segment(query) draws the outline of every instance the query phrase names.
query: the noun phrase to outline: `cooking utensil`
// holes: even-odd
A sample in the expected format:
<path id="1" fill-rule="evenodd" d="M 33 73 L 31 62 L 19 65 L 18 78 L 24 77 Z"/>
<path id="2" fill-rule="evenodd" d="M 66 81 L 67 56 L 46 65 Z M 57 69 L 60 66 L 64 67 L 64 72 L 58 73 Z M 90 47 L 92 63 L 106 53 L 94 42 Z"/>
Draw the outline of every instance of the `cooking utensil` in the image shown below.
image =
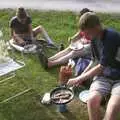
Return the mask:
<path id="1" fill-rule="evenodd" d="M 74 93 L 72 89 L 71 89 L 66 86 L 61 86 L 59 87 L 58 87 L 54 89 L 50 92 L 50 96 L 51 100 L 54 104 L 59 104 L 57 105 L 65 104 L 69 103 L 73 98 L 74 97 Z"/>

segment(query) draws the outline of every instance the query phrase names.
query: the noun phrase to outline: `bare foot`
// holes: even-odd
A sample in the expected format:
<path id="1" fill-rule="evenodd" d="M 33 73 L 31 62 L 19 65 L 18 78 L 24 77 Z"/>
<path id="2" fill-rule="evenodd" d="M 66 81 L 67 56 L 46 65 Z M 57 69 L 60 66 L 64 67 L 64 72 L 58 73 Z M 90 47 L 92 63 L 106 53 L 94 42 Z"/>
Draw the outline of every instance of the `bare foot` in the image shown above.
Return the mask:
<path id="1" fill-rule="evenodd" d="M 52 61 L 48 60 L 48 68 L 51 68 L 53 65 Z"/>

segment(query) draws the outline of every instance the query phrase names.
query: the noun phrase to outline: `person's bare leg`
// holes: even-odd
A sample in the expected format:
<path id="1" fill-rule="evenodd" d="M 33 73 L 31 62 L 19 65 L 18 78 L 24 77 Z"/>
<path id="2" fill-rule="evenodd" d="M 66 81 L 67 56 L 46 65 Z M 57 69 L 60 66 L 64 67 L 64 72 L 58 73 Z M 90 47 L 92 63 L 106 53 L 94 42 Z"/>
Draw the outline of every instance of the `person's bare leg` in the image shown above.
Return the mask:
<path id="1" fill-rule="evenodd" d="M 55 44 L 53 42 L 44 28 L 45 27 L 42 27 L 41 25 L 33 29 L 34 35 L 35 36 L 37 36 L 40 32 L 41 34 L 45 39 L 46 40 L 47 40 L 49 44 Z"/>
<path id="2" fill-rule="evenodd" d="M 116 120 L 117 118 L 118 113 L 119 115 L 120 109 L 120 96 L 118 95 L 112 95 L 108 103 L 107 108 L 105 115 L 104 120 Z"/>
<path id="3" fill-rule="evenodd" d="M 86 51 L 85 49 L 79 50 L 73 50 L 68 47 L 66 49 L 59 52 L 53 56 L 47 59 L 50 61 L 57 60 L 59 59 L 61 61 L 60 59 L 65 60 L 63 59 L 67 60 L 66 59 L 68 60 L 70 58 L 81 57 L 85 56 L 87 52 Z"/>
<path id="4" fill-rule="evenodd" d="M 47 59 L 50 61 L 52 61 L 60 58 L 66 55 L 70 52 L 71 52 L 71 50 L 68 46 L 67 48 L 57 53 L 53 56 L 52 56 L 49 58 Z"/>
<path id="5" fill-rule="evenodd" d="M 73 57 L 72 56 L 71 52 L 72 54 L 72 51 L 70 52 L 69 53 L 65 55 L 60 57 L 57 59 L 50 61 L 52 60 L 48 60 L 48 67 L 52 67 L 52 66 L 64 64 L 68 62 L 69 58 Z"/>
<path id="6" fill-rule="evenodd" d="M 43 26 L 37 26 L 37 27 L 33 29 L 33 34 L 35 38 L 38 34 L 42 33 L 41 27 Z"/>
<path id="7" fill-rule="evenodd" d="M 67 63 L 70 58 L 72 59 L 78 56 L 78 52 L 81 56 L 82 52 L 83 51 L 78 51 L 80 52 L 76 51 L 73 50 L 71 51 L 67 54 L 58 58 L 59 59 L 52 60 L 52 61 L 48 59 L 48 67 L 52 67 L 53 66 Z"/>
<path id="8" fill-rule="evenodd" d="M 89 98 L 87 102 L 88 112 L 89 116 L 89 120 L 102 120 L 101 115 L 100 106 L 102 98 L 101 94 L 99 92 L 95 91 L 93 91 L 92 93 L 91 91 Z"/>

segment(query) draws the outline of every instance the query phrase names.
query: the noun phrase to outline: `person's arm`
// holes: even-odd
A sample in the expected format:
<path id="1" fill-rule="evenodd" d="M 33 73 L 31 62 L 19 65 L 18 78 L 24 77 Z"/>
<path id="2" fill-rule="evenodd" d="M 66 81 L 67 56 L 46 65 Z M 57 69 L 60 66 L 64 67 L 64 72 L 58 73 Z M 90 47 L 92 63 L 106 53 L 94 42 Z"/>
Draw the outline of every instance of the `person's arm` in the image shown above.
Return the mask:
<path id="1" fill-rule="evenodd" d="M 74 36 L 70 37 L 68 41 L 71 42 L 75 42 L 81 38 L 80 33 L 80 31 L 78 31 Z"/>
<path id="2" fill-rule="evenodd" d="M 16 43 L 20 44 L 24 44 L 24 40 L 21 38 L 16 34 L 15 33 L 13 28 L 10 28 L 10 32 L 11 36 Z"/>
<path id="3" fill-rule="evenodd" d="M 100 64 L 97 65 L 85 73 L 75 78 L 69 79 L 68 83 L 66 84 L 70 85 L 74 85 L 83 84 L 81 83 L 89 79 L 95 77 L 93 76 L 100 75 L 103 71 L 104 67 Z"/>
<path id="4" fill-rule="evenodd" d="M 32 41 L 36 40 L 34 38 L 34 37 L 32 29 L 32 24 L 30 24 L 28 25 L 29 29 L 29 33 Z"/>
<path id="5" fill-rule="evenodd" d="M 13 20 L 12 18 L 9 22 L 9 27 L 11 39 L 12 37 L 14 40 L 14 28 L 13 30 L 14 26 L 13 28 L 14 24 Z"/>
<path id="6" fill-rule="evenodd" d="M 83 74 L 98 64 L 98 60 L 93 60 L 95 61 L 91 60 L 89 64 L 86 68 L 82 73 Z"/>
<path id="7" fill-rule="evenodd" d="M 14 32 L 13 28 L 10 28 L 10 34 L 13 39 L 15 39 L 14 36 Z"/>
<path id="8" fill-rule="evenodd" d="M 28 30 L 30 36 L 32 41 L 36 40 L 34 38 L 32 26 L 32 20 L 30 16 L 27 17 Z"/>
<path id="9" fill-rule="evenodd" d="M 81 75 L 88 71 L 91 67 L 93 64 L 93 60 L 91 60 L 89 64 L 82 73 Z"/>

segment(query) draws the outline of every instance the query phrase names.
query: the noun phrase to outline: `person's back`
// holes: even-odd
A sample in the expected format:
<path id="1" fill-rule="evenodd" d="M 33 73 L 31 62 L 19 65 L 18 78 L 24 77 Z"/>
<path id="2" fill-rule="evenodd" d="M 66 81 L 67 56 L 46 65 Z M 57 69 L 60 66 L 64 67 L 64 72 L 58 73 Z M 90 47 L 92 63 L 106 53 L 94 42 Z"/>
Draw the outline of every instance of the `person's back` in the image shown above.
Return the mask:
<path id="1" fill-rule="evenodd" d="M 105 66 L 106 66 L 104 70 L 104 76 L 114 78 L 114 79 L 116 78 L 120 78 L 120 53 L 119 55 L 120 51 L 120 35 L 119 33 L 112 29 L 104 29 L 104 31 L 103 35 L 102 40 L 97 40 L 95 44 L 96 44 L 97 51 L 93 45 L 93 47 L 94 51 L 92 52 L 97 54 L 98 51 L 99 55 L 100 56 L 102 56 L 97 59 L 99 59 L 101 64 Z M 91 45 L 93 43 L 92 41 Z"/>

